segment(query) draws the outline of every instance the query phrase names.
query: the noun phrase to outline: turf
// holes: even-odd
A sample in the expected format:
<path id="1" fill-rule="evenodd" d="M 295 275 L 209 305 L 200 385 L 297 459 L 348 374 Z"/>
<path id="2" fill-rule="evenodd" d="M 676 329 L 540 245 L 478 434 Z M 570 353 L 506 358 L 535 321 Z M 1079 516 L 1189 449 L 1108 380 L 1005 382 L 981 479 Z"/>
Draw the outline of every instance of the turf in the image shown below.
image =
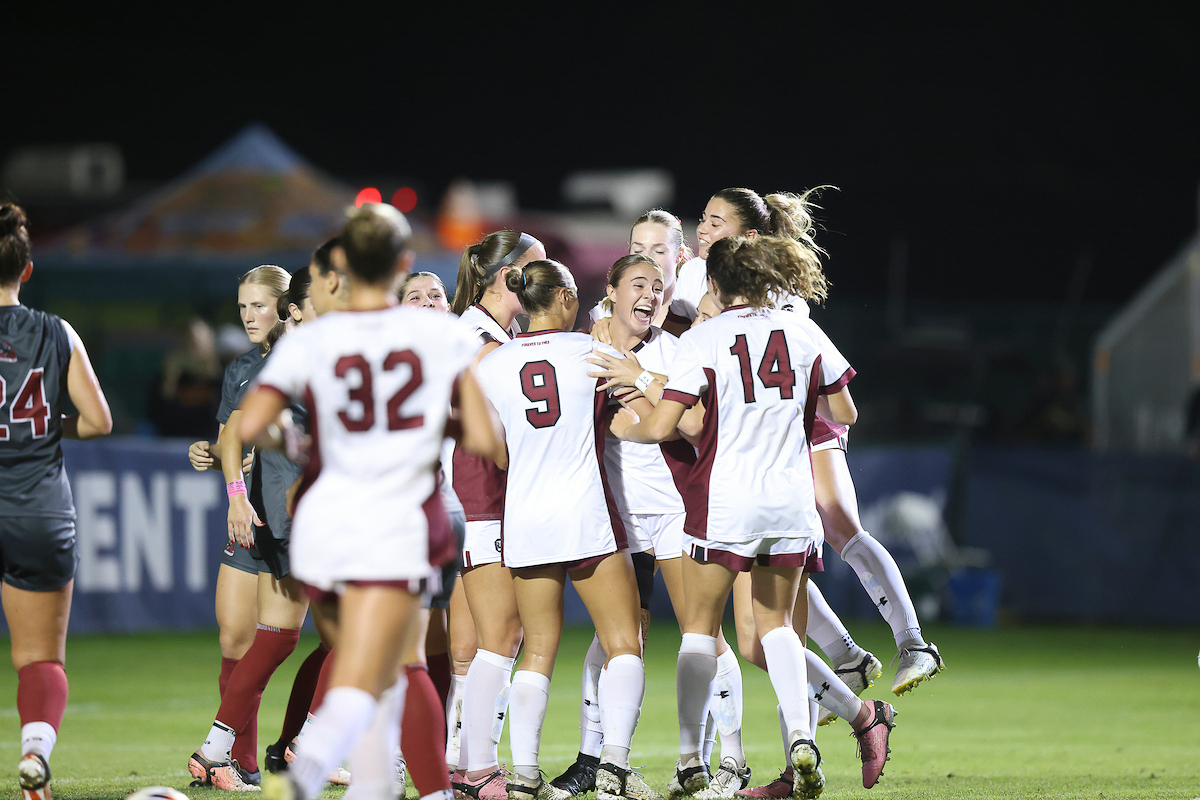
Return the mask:
<path id="1" fill-rule="evenodd" d="M 818 731 L 828 785 L 823 797 L 928 798 L 1200 798 L 1200 675 L 1197 671 L 1197 640 L 1193 631 L 1055 627 L 1015 627 L 986 631 L 934 626 L 925 632 L 940 646 L 949 669 L 900 699 L 890 697 L 891 669 L 867 695 L 890 698 L 900 713 L 892 741 L 893 755 L 881 783 L 869 792 L 862 789 L 854 746 L 844 722 Z M 75 636 L 69 641 L 70 702 L 53 758 L 55 800 L 122 798 L 141 786 L 159 784 L 177 787 L 193 798 L 217 797 L 217 790 L 188 788 L 187 758 L 205 736 L 216 709 L 219 656 L 215 632 L 123 636 Z M 662 623 L 653 628 L 647 661 L 647 695 L 631 758 L 653 786 L 664 791 L 677 751 L 674 678 L 678 630 Z M 577 750 L 579 668 L 592 631 L 575 628 L 566 633 L 542 741 L 542 766 L 549 775 L 559 774 Z M 774 696 L 766 674 L 745 665 L 745 749 L 757 784 L 773 778 L 782 763 Z M 314 643 L 307 636 L 265 693 L 260 718 L 260 748 L 275 738 L 293 673 Z M 0 764 L 16 764 L 19 752 L 14 672 L 8 669 L 0 679 L 0 711 L 7 733 L 0 742 Z M 861 622 L 851 626 L 859 642 L 888 662 L 893 652 L 889 632 L 882 624 Z M 0 797 L 19 797 L 14 776 Z"/>

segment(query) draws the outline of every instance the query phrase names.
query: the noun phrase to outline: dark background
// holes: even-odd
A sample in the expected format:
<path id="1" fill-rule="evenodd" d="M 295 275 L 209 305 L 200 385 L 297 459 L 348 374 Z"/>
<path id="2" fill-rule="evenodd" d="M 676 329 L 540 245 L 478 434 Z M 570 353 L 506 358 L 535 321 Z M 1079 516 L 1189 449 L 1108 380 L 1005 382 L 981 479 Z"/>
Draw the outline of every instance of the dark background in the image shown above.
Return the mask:
<path id="1" fill-rule="evenodd" d="M 899 237 L 908 247 L 907 295 L 932 300 L 1062 300 L 1081 257 L 1092 259 L 1080 297 L 1084 302 L 1119 303 L 1141 286 L 1196 228 L 1200 146 L 1200 3 L 1162 4 L 579 4 L 505 4 L 501 10 L 434 4 L 230 5 L 119 10 L 27 3 L 3 13 L 5 109 L 0 154 L 25 143 L 111 141 L 123 146 L 130 182 L 173 179 L 252 120 L 264 122 L 317 165 L 345 180 L 382 174 L 412 176 L 434 199 L 454 176 L 515 181 L 522 208 L 559 209 L 561 178 L 580 168 L 662 166 L 677 176 L 676 212 L 689 224 L 715 189 L 740 184 L 764 192 L 836 184 L 823 200 L 833 299 L 886 295 L 890 246 Z"/>

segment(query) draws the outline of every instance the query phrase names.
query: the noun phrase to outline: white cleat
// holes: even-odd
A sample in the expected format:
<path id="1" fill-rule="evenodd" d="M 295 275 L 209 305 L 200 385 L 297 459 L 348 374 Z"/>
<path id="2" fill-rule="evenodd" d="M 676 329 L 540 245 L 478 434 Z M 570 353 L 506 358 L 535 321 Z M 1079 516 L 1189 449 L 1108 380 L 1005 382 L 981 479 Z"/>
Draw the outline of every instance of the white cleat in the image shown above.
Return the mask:
<path id="1" fill-rule="evenodd" d="M 602 763 L 598 768 L 596 774 L 596 792 L 597 800 L 663 800 L 661 795 L 646 784 L 640 775 L 630 769 L 623 769 L 608 763 Z"/>
<path id="2" fill-rule="evenodd" d="M 910 691 L 919 683 L 929 679 L 945 668 L 944 662 L 935 644 L 929 643 L 923 647 L 903 649 L 898 655 L 899 664 L 892 690 L 898 697 Z"/>
<path id="3" fill-rule="evenodd" d="M 718 800 L 718 798 L 732 798 L 738 792 L 748 786 L 751 778 L 751 769 L 745 765 L 739 765 L 735 758 L 729 756 L 722 758 L 718 769 L 707 788 L 695 794 L 696 800 Z"/>
<path id="4" fill-rule="evenodd" d="M 861 695 L 864 690 L 873 685 L 874 680 L 880 677 L 882 673 L 882 663 L 871 653 L 867 651 L 861 651 L 861 656 L 850 656 L 847 660 L 833 664 L 835 674 L 857 695 Z M 822 715 L 817 722 L 818 726 L 827 726 L 839 719 L 832 711 L 822 708 Z"/>

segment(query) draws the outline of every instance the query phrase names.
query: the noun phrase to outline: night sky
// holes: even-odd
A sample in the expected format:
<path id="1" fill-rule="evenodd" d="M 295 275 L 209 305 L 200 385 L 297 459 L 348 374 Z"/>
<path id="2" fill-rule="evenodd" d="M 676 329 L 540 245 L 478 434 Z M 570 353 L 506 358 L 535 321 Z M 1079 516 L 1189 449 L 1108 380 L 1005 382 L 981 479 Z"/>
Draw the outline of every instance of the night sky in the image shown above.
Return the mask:
<path id="1" fill-rule="evenodd" d="M 835 184 L 822 201 L 834 296 L 881 297 L 886 293 L 889 244 L 898 236 L 908 241 L 910 297 L 961 300 L 1063 299 L 1080 255 L 1094 259 L 1083 299 L 1113 304 L 1131 296 L 1196 230 L 1200 152 L 1200 4 L 823 4 L 508 5 L 487 14 L 445 4 L 329 4 L 320 14 L 301 4 L 263 9 L 251 4 L 111 12 L 41 3 L 5 10 L 3 26 L 5 109 L 0 154 L 22 144 L 112 141 L 123 147 L 130 181 L 173 179 L 250 122 L 263 121 L 294 148 L 334 176 L 408 175 L 435 192 L 456 176 L 515 181 L 523 208 L 555 210 L 563 177 L 573 169 L 658 166 L 672 170 L 678 183 L 674 209 L 689 230 L 710 193 L 740 184 L 763 192 Z"/>

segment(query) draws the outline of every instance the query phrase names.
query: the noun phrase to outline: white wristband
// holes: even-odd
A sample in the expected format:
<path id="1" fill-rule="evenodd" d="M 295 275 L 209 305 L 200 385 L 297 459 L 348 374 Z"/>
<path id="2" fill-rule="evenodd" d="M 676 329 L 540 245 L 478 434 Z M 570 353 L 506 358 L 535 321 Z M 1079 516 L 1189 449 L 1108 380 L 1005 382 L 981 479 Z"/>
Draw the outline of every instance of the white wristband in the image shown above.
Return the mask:
<path id="1" fill-rule="evenodd" d="M 650 385 L 655 379 L 653 375 L 649 370 L 644 370 L 635 381 L 635 385 L 638 390 L 644 393 Z"/>

